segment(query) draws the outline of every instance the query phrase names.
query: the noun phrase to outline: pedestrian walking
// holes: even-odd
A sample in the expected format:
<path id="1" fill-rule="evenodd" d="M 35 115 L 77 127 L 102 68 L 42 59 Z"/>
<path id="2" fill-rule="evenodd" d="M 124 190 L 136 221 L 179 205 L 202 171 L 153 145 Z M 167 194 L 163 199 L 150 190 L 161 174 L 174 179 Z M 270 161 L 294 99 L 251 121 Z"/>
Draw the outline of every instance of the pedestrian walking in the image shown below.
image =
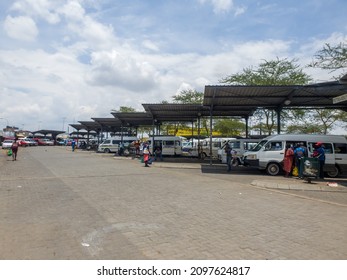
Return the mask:
<path id="1" fill-rule="evenodd" d="M 16 161 L 17 157 L 17 156 L 19 145 L 17 141 L 17 137 L 12 144 L 11 146 L 12 154 L 12 160 L 15 161 Z"/>
<path id="2" fill-rule="evenodd" d="M 143 146 L 143 157 L 145 165 L 145 167 L 149 167 L 149 158 L 150 154 L 148 142 L 147 144 L 146 142 Z"/>

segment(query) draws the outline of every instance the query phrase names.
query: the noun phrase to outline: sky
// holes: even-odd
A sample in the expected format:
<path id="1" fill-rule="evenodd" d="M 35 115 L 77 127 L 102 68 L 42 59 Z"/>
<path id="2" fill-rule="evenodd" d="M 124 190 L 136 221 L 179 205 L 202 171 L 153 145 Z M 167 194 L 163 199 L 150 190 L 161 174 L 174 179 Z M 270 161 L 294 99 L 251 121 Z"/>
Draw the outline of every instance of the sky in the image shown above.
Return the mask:
<path id="1" fill-rule="evenodd" d="M 184 90 L 196 90 L 203 93 L 205 85 L 217 85 L 222 78 L 241 72 L 245 68 L 256 67 L 265 60 L 279 59 L 296 59 L 303 68 L 326 43 L 335 44 L 347 41 L 347 1 L 342 0 L 157 0 L 0 0 L 0 128 L 8 125 L 31 131 L 42 129 L 68 130 L 68 125 L 96 117 L 112 117 L 111 110 L 117 110 L 122 106 L 132 107 L 138 111 L 144 111 L 142 103 L 172 102 L 172 97 Z M 330 81 L 335 74 L 321 69 L 305 68 L 305 72 L 311 76 L 314 82 Z"/>

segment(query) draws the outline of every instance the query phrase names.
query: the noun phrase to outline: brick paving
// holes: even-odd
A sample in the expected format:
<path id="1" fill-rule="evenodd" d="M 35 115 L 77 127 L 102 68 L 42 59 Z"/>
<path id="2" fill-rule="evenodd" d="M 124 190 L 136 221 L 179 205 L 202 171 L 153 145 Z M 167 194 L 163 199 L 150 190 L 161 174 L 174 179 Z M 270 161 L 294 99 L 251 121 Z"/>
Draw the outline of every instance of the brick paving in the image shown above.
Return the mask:
<path id="1" fill-rule="evenodd" d="M 137 159 L 115 158 L 111 155 L 80 151 L 73 153 L 66 147 L 27 147 L 19 150 L 18 160 L 13 162 L 2 153 L 0 163 L 0 259 L 192 259 L 347 259 L 347 195 L 343 188 L 340 192 L 322 191 L 318 192 L 271 189 L 254 184 L 255 180 L 284 180 L 280 178 L 271 178 L 246 170 L 238 173 L 202 172 L 201 165 L 190 163 L 154 163 L 151 168 L 145 168 Z"/>

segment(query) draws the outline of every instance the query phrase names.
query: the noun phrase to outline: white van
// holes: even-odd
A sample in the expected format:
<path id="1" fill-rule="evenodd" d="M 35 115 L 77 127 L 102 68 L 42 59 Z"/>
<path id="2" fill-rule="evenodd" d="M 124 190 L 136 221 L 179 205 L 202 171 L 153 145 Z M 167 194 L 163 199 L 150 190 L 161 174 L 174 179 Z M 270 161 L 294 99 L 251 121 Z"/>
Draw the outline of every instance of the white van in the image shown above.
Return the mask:
<path id="1" fill-rule="evenodd" d="M 129 147 L 132 142 L 138 140 L 137 137 L 133 136 L 123 136 L 123 140 L 121 136 L 116 136 L 118 137 L 114 137 L 106 139 L 98 146 L 98 152 L 111 153 L 117 153 L 119 150 L 119 146 L 122 141 L 125 148 Z"/>
<path id="2" fill-rule="evenodd" d="M 186 139 L 184 137 L 176 136 L 167 136 L 157 135 L 159 136 L 154 136 L 154 147 L 158 147 L 157 146 L 161 147 L 162 151 L 162 155 L 174 155 L 174 156 L 183 154 L 182 153 L 182 147 L 183 143 Z M 153 136 L 151 136 L 148 141 L 150 147 L 151 153 L 153 150 Z"/>
<path id="3" fill-rule="evenodd" d="M 295 144 L 303 142 L 308 150 L 308 157 L 312 156 L 314 144 L 318 142 L 322 142 L 324 146 L 326 159 L 325 161 L 324 170 L 329 177 L 337 177 L 339 174 L 347 171 L 347 141 L 344 136 L 303 134 L 304 135 L 286 134 L 281 135 L 276 135 L 267 137 L 258 143 L 252 150 L 245 153 L 244 156 L 244 165 L 258 166 L 260 170 L 266 170 L 267 173 L 274 176 L 279 174 L 282 168 L 282 163 L 284 156 L 285 148 L 287 144 Z"/>
<path id="4" fill-rule="evenodd" d="M 236 138 L 212 138 L 212 157 L 213 159 L 217 159 L 218 157 L 218 150 L 220 150 L 223 145 L 229 141 L 234 140 L 236 140 Z M 200 151 L 200 158 L 204 159 L 205 158 L 210 156 L 210 138 L 207 138 L 200 141 L 201 150 Z"/>
<path id="5" fill-rule="evenodd" d="M 243 161 L 242 159 L 245 152 L 250 150 L 254 148 L 261 140 L 262 139 L 232 139 L 234 140 L 230 140 L 223 144 L 223 146 L 218 151 L 218 158 L 222 163 L 226 163 L 227 159 L 225 151 L 225 145 L 228 143 L 232 149 L 232 150 L 236 152 L 235 156 L 235 160 L 233 160 L 233 166 L 243 165 Z"/>

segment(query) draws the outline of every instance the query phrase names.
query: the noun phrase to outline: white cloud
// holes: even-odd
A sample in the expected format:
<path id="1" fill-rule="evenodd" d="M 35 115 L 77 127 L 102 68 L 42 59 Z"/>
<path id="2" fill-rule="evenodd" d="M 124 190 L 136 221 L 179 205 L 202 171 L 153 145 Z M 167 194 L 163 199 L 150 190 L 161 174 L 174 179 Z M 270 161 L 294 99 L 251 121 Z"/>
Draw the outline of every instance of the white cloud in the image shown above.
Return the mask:
<path id="1" fill-rule="evenodd" d="M 213 6 L 213 10 L 216 14 L 229 12 L 233 7 L 233 0 L 200 0 L 198 1 L 202 4 L 204 4 L 207 2 Z"/>
<path id="2" fill-rule="evenodd" d="M 155 70 L 150 64 L 144 61 L 137 61 L 129 56 L 125 56 L 115 50 L 108 52 L 95 52 L 92 56 L 92 67 L 87 77 L 87 81 L 91 84 L 97 86 L 113 86 L 123 88 L 127 88 L 130 90 L 139 90 L 146 91 L 153 87 L 155 83 L 154 79 L 156 75 Z"/>
<path id="3" fill-rule="evenodd" d="M 149 40 L 146 40 L 142 42 L 142 46 L 149 50 L 154 51 L 159 51 L 159 49 L 157 45 L 153 42 Z"/>
<path id="4" fill-rule="evenodd" d="M 325 42 L 336 42 L 347 39 L 346 35 L 336 33 L 327 38 L 306 38 L 301 42 L 290 36 L 284 40 L 259 40 L 243 41 L 218 33 L 216 37 L 212 33 L 198 47 L 195 51 L 180 53 L 175 44 L 166 53 L 162 53 L 162 46 L 169 45 L 168 30 L 162 30 L 166 34 L 153 33 L 151 28 L 155 23 L 155 17 L 141 8 L 141 15 L 137 14 L 135 8 L 122 14 L 117 13 L 118 6 L 111 1 L 99 1 L 101 10 L 92 6 L 97 1 L 87 0 L 19 0 L 15 1 L 5 0 L 11 3 L 10 16 L 2 12 L 4 20 L 4 29 L 7 35 L 18 40 L 33 41 L 39 34 L 39 28 L 44 35 L 51 31 L 54 36 L 40 36 L 40 40 L 28 50 L 25 44 L 12 40 L 6 46 L 6 37 L 0 37 L 5 43 L 0 48 L 0 116 L 8 119 L 10 124 L 19 125 L 26 123 L 26 129 L 37 129 L 38 121 L 42 121 L 41 128 L 62 129 L 62 117 L 66 118 L 65 124 L 80 120 L 88 120 L 92 117 L 111 117 L 110 111 L 121 106 L 130 106 L 139 110 L 143 110 L 141 103 L 172 101 L 172 96 L 184 89 L 195 89 L 203 92 L 205 85 L 217 84 L 222 77 L 242 71 L 245 67 L 256 66 L 265 59 L 298 57 L 300 64 L 312 57 L 315 51 L 321 48 Z M 243 14 L 246 8 L 238 7 L 232 1 L 198 0 L 216 13 L 232 13 L 236 16 L 232 19 L 237 29 L 237 15 Z M 176 40 L 180 40 L 188 45 L 198 36 L 187 29 L 187 37 L 177 36 Z M 216 46 L 214 53 L 207 53 L 204 43 Z M 314 76 L 323 79 L 322 71 L 310 69 Z M 215 30 L 222 32 L 230 30 L 224 26 L 218 26 L 216 21 Z M 249 33 L 255 30 L 241 30 L 240 33 L 249 32 L 247 38 L 252 38 Z M 109 3 L 110 10 L 103 10 L 105 2 Z M 229 14 L 223 17 L 223 25 L 230 18 Z M 17 103 L 9 106 L 14 97 Z M 172 34 L 177 34 L 173 24 Z M 38 50 L 33 48 L 40 43 Z M 132 32 L 135 25 L 136 33 Z M 294 52 L 297 46 L 301 47 Z"/>
<path id="5" fill-rule="evenodd" d="M 13 17 L 11 16 L 7 16 L 4 22 L 4 29 L 7 35 L 12 38 L 19 40 L 26 41 L 35 41 L 36 37 L 37 37 L 39 32 L 37 27 L 36 24 L 32 18 L 24 16 Z"/>
<path id="6" fill-rule="evenodd" d="M 85 11 L 81 4 L 75 1 L 72 1 L 65 4 L 65 5 L 58 9 L 59 13 L 60 13 L 65 16 L 68 20 L 75 21 L 83 21 L 85 15 Z"/>
<path id="7" fill-rule="evenodd" d="M 53 1 L 45 0 L 18 0 L 13 3 L 11 10 L 23 13 L 24 14 L 29 16 L 33 16 L 42 18 L 51 24 L 55 24 L 59 22 L 60 20 L 59 16 L 58 14 L 54 12 L 54 10 L 65 2 L 65 0 L 57 0 Z"/>

